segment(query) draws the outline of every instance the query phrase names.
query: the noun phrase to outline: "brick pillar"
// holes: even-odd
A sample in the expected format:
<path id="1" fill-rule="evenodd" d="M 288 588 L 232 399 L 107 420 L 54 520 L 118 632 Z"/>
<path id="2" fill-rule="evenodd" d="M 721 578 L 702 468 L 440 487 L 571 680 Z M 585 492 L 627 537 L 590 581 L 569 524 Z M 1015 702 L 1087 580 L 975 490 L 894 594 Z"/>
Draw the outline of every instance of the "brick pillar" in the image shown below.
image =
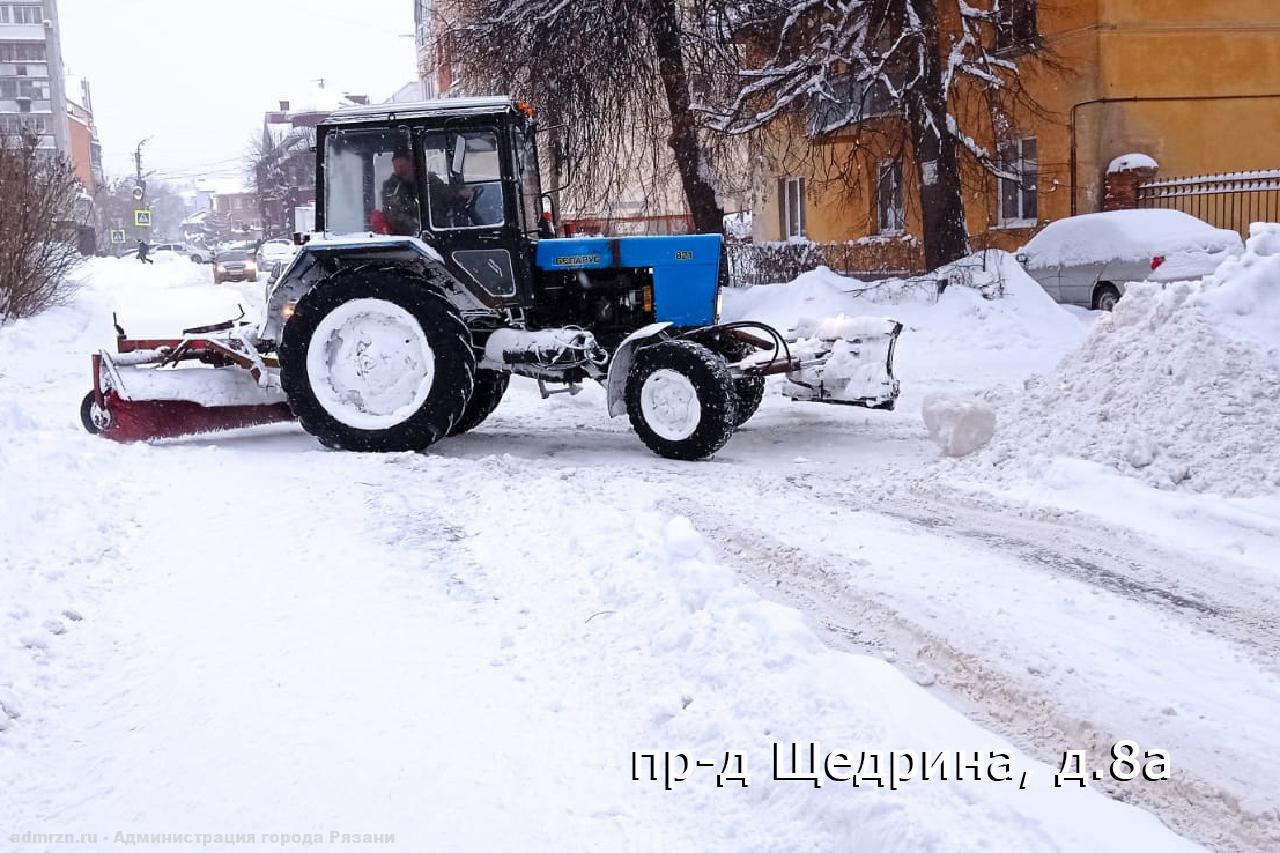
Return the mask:
<path id="1" fill-rule="evenodd" d="M 1103 210 L 1108 211 L 1137 208 L 1137 193 L 1139 185 L 1155 178 L 1158 169 L 1149 167 L 1139 167 L 1108 172 L 1104 177 L 1103 186 Z"/>

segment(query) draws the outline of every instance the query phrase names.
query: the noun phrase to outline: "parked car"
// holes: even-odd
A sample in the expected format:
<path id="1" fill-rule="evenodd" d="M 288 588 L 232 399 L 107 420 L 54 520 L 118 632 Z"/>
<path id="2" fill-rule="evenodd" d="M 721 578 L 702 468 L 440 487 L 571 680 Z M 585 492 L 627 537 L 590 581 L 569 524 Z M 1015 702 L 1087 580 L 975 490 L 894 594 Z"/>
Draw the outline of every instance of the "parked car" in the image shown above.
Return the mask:
<path id="1" fill-rule="evenodd" d="M 149 244 L 148 252 L 148 256 L 152 258 L 161 253 L 178 254 L 185 254 L 184 250 L 181 244 L 171 243 L 156 243 L 154 244 Z M 131 252 L 131 257 L 137 258 L 138 254 L 137 249 Z"/>
<path id="2" fill-rule="evenodd" d="M 1110 312 L 1124 292 L 1126 283 L 1145 280 L 1166 281 L 1200 278 L 1214 270 L 1226 257 L 1243 252 L 1243 242 L 1236 232 L 1216 228 L 1181 211 L 1158 209 L 1138 209 L 1079 215 L 1052 222 L 1026 244 L 1017 257 L 1029 274 L 1058 302 Z"/>
<path id="3" fill-rule="evenodd" d="M 192 244 L 186 244 L 182 251 L 194 262 L 198 264 L 203 264 L 212 263 L 214 256 L 214 252 L 209 248 Z"/>
<path id="4" fill-rule="evenodd" d="M 270 269 L 275 263 L 291 261 L 298 250 L 289 239 L 277 238 L 263 242 L 257 252 L 258 268 L 263 269 Z"/>
<path id="5" fill-rule="evenodd" d="M 214 284 L 230 281 L 256 281 L 258 270 L 255 258 L 251 252 L 240 250 L 232 250 L 218 253 L 215 258 L 214 273 Z"/>

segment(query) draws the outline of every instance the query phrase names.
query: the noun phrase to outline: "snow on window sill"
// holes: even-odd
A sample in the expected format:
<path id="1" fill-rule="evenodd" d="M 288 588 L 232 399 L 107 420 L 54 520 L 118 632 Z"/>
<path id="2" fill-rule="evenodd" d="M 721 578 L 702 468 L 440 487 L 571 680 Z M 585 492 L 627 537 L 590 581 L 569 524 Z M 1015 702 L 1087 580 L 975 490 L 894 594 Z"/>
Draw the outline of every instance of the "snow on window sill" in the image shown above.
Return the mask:
<path id="1" fill-rule="evenodd" d="M 1033 229 L 1038 226 L 1038 220 L 1034 219 L 1002 219 L 995 227 L 1000 230 L 1020 230 Z"/>

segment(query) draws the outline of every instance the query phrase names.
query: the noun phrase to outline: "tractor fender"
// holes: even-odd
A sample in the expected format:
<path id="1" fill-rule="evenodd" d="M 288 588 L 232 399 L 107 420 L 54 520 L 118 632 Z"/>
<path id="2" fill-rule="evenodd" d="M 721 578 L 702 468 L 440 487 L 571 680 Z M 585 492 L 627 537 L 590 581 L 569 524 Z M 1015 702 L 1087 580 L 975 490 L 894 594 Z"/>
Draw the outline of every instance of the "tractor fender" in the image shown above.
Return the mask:
<path id="1" fill-rule="evenodd" d="M 647 341 L 658 336 L 673 324 L 670 320 L 645 326 L 633 332 L 622 341 L 615 351 L 611 360 L 606 381 L 608 415 L 611 417 L 626 414 L 625 389 L 635 350 Z"/>

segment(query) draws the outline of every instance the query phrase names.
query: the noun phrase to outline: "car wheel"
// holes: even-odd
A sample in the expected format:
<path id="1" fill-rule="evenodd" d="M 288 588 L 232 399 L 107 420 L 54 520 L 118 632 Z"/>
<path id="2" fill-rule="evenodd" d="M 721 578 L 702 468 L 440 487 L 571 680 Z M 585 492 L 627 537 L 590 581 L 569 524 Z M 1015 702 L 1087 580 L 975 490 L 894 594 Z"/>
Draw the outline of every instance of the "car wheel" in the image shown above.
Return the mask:
<path id="1" fill-rule="evenodd" d="M 1110 312 L 1113 311 L 1120 298 L 1120 294 L 1117 288 L 1113 284 L 1105 283 L 1096 288 L 1093 301 L 1093 306 L 1095 310 Z"/>

